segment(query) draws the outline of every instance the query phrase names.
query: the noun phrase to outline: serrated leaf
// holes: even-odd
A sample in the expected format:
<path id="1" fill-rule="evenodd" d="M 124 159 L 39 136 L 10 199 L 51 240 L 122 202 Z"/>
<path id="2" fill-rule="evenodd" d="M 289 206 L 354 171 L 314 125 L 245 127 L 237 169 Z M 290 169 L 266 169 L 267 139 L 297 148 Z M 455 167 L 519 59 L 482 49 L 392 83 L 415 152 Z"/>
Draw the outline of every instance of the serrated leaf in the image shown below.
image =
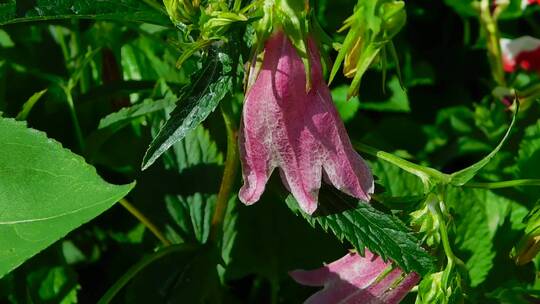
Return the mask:
<path id="1" fill-rule="evenodd" d="M 114 124 L 128 122 L 132 120 L 146 115 L 152 113 L 174 106 L 178 98 L 173 93 L 169 91 L 166 96 L 162 99 L 157 100 L 149 99 L 144 100 L 142 103 L 133 105 L 129 107 L 123 108 L 116 112 L 112 113 L 101 119 L 99 125 L 98 129 L 102 129 L 110 126 Z"/>
<path id="2" fill-rule="evenodd" d="M 494 238 L 499 229 L 505 222 L 505 220 L 513 204 L 517 205 L 510 200 L 484 189 L 451 188 L 445 197 L 446 204 L 453 212 L 453 217 L 456 230 L 455 242 L 458 249 L 467 255 L 461 254 L 460 258 L 464 259 L 470 278 L 470 285 L 473 287 L 477 286 L 485 280 L 490 271 L 494 266 L 494 259 L 497 253 L 494 244 Z M 525 208 L 520 207 L 521 219 L 526 212 Z"/>
<path id="3" fill-rule="evenodd" d="M 0 157 L 0 277 L 13 269 L 66 234 L 109 208 L 132 189 L 134 184 L 118 186 L 107 183 L 100 178 L 93 167 L 85 163 L 84 159 L 64 148 L 58 143 L 48 138 L 42 133 L 26 127 L 24 123 L 10 119 L 0 118 L 0 143 L 2 150 Z"/>
<path id="4" fill-rule="evenodd" d="M 150 145 L 143 159 L 142 170 L 146 169 L 151 165 L 168 149 L 175 143 L 183 139 L 186 135 L 190 131 L 197 127 L 211 112 L 213 112 L 219 103 L 232 88 L 232 77 L 227 74 L 229 68 L 228 63 L 228 57 L 223 53 L 211 51 L 198 74 L 189 93 L 183 96 L 178 102 L 170 117 Z"/>
<path id="5" fill-rule="evenodd" d="M 218 188 L 218 184 L 214 185 L 215 193 L 202 193 L 198 192 L 191 195 L 170 195 L 166 196 L 166 205 L 169 213 L 180 228 L 180 235 L 185 241 L 196 242 L 203 244 L 207 242 L 210 231 L 210 225 L 216 201 Z M 176 157 L 175 166 L 179 173 L 189 175 L 191 179 L 198 180 L 206 179 L 206 183 L 210 183 L 209 176 L 214 172 L 204 169 L 213 168 L 217 165 L 221 165 L 223 161 L 223 157 L 214 141 L 210 137 L 209 132 L 200 126 L 188 134 L 183 140 L 173 145 L 173 150 Z M 194 168 L 198 168 L 198 174 L 191 176 Z"/>
<path id="6" fill-rule="evenodd" d="M 318 214 L 310 216 L 300 210 L 296 201 L 292 195 L 287 196 L 286 203 L 292 211 L 303 216 L 312 226 L 320 225 L 326 231 L 333 234 L 342 241 L 347 239 L 362 256 L 366 247 L 384 259 L 390 259 L 407 272 L 415 271 L 422 275 L 429 273 L 433 267 L 433 258 L 420 246 L 419 242 L 407 228 L 399 220 L 376 209 L 367 203 L 355 200 L 340 193 L 333 189 L 322 188 L 319 198 Z"/>
<path id="7" fill-rule="evenodd" d="M 90 0 L 39 0 L 35 1 L 13 0 L 8 0 L 7 3 L 0 3 L 0 25 L 33 21 L 66 19 L 77 18 L 88 19 L 115 20 L 137 22 L 145 22 L 169 26 L 171 25 L 165 13 L 158 10 L 139 0 L 102 0 L 98 1 Z"/>
<path id="8" fill-rule="evenodd" d="M 496 155 L 505 143 L 512 130 L 516 120 L 519 109 L 519 102 L 516 102 L 516 108 L 514 113 L 510 124 L 506 132 L 501 140 L 497 146 L 486 156 L 479 161 L 472 165 L 466 168 L 456 172 L 450 175 L 450 183 L 457 186 L 462 186 L 473 178 L 477 173 L 480 170 L 486 165 L 487 165 L 492 158 Z"/>

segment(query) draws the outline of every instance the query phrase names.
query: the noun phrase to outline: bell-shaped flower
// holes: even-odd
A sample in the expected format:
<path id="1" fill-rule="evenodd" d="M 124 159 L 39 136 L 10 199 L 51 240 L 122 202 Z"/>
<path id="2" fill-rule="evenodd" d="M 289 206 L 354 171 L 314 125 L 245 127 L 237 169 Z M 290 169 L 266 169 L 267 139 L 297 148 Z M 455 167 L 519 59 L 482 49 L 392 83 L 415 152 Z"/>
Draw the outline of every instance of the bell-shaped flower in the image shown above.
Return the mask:
<path id="1" fill-rule="evenodd" d="M 366 304 L 388 304 L 399 303 L 418 282 L 420 278 L 416 273 L 405 274 L 402 270 L 394 266 L 389 262 L 384 262 L 381 258 L 366 250 L 364 257 L 352 252 L 333 262 L 318 269 L 309 271 L 299 270 L 290 272 L 291 277 L 300 284 L 308 286 L 324 286 L 324 288 L 311 296 L 303 303 L 310 304 L 342 303 L 347 304 L 359 303 Z"/>
<path id="2" fill-rule="evenodd" d="M 308 42 L 309 57 L 311 64 L 311 86 L 306 89 L 306 75 L 303 62 L 287 36 L 279 30 L 267 40 L 264 49 L 264 57 L 255 80 L 248 90 L 245 100 L 242 123 L 239 134 L 239 142 L 244 184 L 239 193 L 240 200 L 249 205 L 258 201 L 273 170 L 278 167 L 283 182 L 299 203 L 300 207 L 308 214 L 312 214 L 317 208 L 318 194 L 322 178 L 340 190 L 356 198 L 369 201 L 374 187 L 372 174 L 363 159 L 354 151 L 343 124 L 334 105 L 328 88 L 323 78 L 319 52 L 314 42 L 310 38 Z"/>
<path id="3" fill-rule="evenodd" d="M 500 43 L 502 53 L 503 65 L 506 72 L 513 72 L 520 68 L 527 71 L 534 71 L 540 74 L 540 39 L 534 38 L 530 36 L 524 36 L 514 39 L 501 39 Z"/>

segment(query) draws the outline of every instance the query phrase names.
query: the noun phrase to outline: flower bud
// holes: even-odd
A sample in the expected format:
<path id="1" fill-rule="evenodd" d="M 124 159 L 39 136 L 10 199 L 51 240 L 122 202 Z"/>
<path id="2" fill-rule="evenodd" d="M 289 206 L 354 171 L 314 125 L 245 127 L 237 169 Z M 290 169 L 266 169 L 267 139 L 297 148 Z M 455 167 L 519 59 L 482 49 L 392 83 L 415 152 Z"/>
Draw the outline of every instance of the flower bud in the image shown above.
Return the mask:
<path id="1" fill-rule="evenodd" d="M 529 263 L 540 251 L 540 205 L 537 205 L 525 218 L 524 220 L 527 225 L 525 229 L 525 235 L 521 239 L 516 247 L 514 248 L 513 257 L 517 265 L 523 265 Z"/>

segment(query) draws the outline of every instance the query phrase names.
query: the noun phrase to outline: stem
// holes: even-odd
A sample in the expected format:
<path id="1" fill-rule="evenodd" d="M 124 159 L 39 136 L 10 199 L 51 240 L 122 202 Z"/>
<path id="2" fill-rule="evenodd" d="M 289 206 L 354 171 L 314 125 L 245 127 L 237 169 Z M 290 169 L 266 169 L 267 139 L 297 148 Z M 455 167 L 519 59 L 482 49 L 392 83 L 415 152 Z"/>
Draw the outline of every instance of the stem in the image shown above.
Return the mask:
<path id="1" fill-rule="evenodd" d="M 401 158 L 392 154 L 358 142 L 354 142 L 353 144 L 356 149 L 362 152 L 366 153 L 393 164 L 406 171 L 420 178 L 426 187 L 430 184 L 430 179 L 435 179 L 444 183 L 448 183 L 450 179 L 449 175 L 443 173 L 435 169 L 422 166 L 411 162 Z"/>
<path id="2" fill-rule="evenodd" d="M 540 186 L 540 179 L 518 179 L 516 180 L 505 181 L 497 182 L 470 182 L 464 185 L 464 187 L 476 188 L 491 189 L 495 189 L 512 187 L 525 186 Z"/>
<path id="3" fill-rule="evenodd" d="M 84 52 L 82 49 L 82 41 L 80 33 L 79 20 L 75 19 L 72 19 L 72 32 L 71 30 L 72 50 L 73 52 L 72 57 L 73 59 L 77 58 L 75 62 L 74 69 L 75 73 L 80 68 L 79 75 L 80 73 L 79 80 L 80 93 L 83 94 L 87 92 L 89 85 L 86 73 L 86 68 L 84 64 L 85 57 Z"/>
<path id="4" fill-rule="evenodd" d="M 53 24 L 52 28 L 53 28 L 58 40 L 58 42 L 62 51 L 62 52 L 66 65 L 69 61 L 69 53 L 65 39 L 62 31 L 62 27 L 60 26 L 54 26 Z"/>
<path id="5" fill-rule="evenodd" d="M 157 227 L 153 222 L 152 222 L 142 213 L 128 201 L 123 197 L 119 202 L 122 206 L 136 218 L 156 236 L 162 243 L 165 247 L 173 245 L 172 244 Z"/>
<path id="6" fill-rule="evenodd" d="M 489 0 L 482 0 L 480 3 L 480 22 L 487 36 L 487 40 L 488 58 L 490 63 L 492 75 L 497 85 L 506 87 L 506 83 L 505 74 L 502 61 L 502 54 L 500 44 L 500 37 L 496 20 L 492 14 L 490 6 Z"/>
<path id="7" fill-rule="evenodd" d="M 63 87 L 66 96 L 69 109 L 73 124 L 78 145 L 80 151 L 84 151 L 85 146 L 84 139 L 76 112 L 73 99 L 71 92 L 71 87 Z"/>
<path id="8" fill-rule="evenodd" d="M 430 204 L 429 208 L 431 209 L 433 213 L 437 216 L 439 223 L 439 230 L 444 251 L 447 258 L 447 266 L 443 274 L 442 282 L 443 286 L 447 286 L 452 272 L 452 269 L 456 261 L 456 258 L 452 250 L 448 236 L 448 233 L 446 225 L 440 206 Z M 445 204 L 441 201 L 435 201 L 441 204 Z"/>
<path id="9" fill-rule="evenodd" d="M 216 206 L 211 223 L 210 239 L 215 240 L 219 233 L 224 218 L 227 205 L 238 170 L 239 160 L 237 138 L 237 132 L 235 124 L 231 114 L 222 105 L 221 109 L 226 128 L 227 136 L 227 152 L 223 176 L 218 194 Z"/>
<path id="10" fill-rule="evenodd" d="M 173 245 L 165 248 L 151 255 L 144 258 L 136 264 L 131 267 L 105 294 L 98 302 L 98 304 L 105 304 L 110 303 L 119 291 L 132 279 L 141 271 L 149 265 L 167 255 L 178 252 L 192 250 L 196 248 L 186 244 L 182 244 L 180 245 Z"/>

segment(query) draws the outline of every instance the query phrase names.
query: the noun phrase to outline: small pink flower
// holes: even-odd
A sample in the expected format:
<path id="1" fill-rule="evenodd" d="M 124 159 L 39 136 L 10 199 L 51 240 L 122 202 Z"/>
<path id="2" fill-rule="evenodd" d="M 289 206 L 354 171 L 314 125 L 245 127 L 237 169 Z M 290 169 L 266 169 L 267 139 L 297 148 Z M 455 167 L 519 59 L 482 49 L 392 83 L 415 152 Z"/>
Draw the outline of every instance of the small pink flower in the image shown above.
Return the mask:
<path id="1" fill-rule="evenodd" d="M 291 277 L 300 284 L 308 286 L 325 286 L 322 290 L 318 291 L 306 300 L 304 304 L 325 304 L 329 303 L 358 304 L 390 304 L 399 303 L 418 282 L 420 278 L 418 274 L 414 273 L 406 274 L 397 267 L 393 268 L 390 262 L 385 263 L 381 258 L 366 250 L 364 258 L 356 253 L 350 253 L 339 259 L 321 268 L 310 271 L 298 270 L 290 272 Z"/>
<path id="2" fill-rule="evenodd" d="M 514 72 L 518 67 L 527 71 L 534 71 L 540 74 L 540 40 L 529 36 L 523 36 L 512 40 L 510 39 L 501 39 L 501 48 L 504 68 L 506 72 Z"/>
<path id="3" fill-rule="evenodd" d="M 296 50 L 283 32 L 276 32 L 266 41 L 264 57 L 259 73 L 246 95 L 239 138 L 244 184 L 239 193 L 240 200 L 248 205 L 258 201 L 273 170 L 278 167 L 283 182 L 299 203 L 300 207 L 308 214 L 312 214 L 317 208 L 318 192 L 321 185 L 321 178 L 347 194 L 369 202 L 374 187 L 372 174 L 364 161 L 354 150 L 347 135 L 345 128 L 337 113 L 328 88 L 323 78 L 319 53 L 313 41 L 308 42 L 311 64 L 311 88 L 306 92 L 306 80 L 304 66 Z"/>

